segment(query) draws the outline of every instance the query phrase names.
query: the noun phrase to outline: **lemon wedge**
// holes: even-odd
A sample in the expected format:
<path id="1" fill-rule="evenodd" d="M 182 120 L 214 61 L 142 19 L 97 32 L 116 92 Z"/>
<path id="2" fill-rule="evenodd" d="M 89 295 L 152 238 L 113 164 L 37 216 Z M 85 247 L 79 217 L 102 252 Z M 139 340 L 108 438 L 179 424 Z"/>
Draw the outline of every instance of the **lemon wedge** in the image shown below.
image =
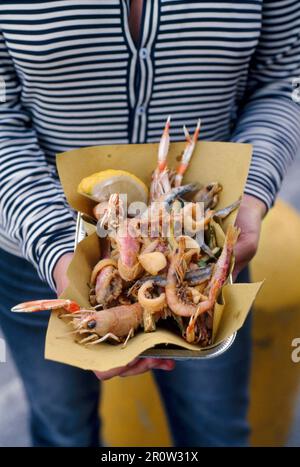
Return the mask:
<path id="1" fill-rule="evenodd" d="M 83 179 L 78 186 L 77 190 L 79 194 L 86 196 L 97 202 L 107 201 L 111 194 L 127 194 L 127 200 L 128 206 L 131 202 L 135 202 L 137 201 L 147 203 L 148 197 L 148 189 L 144 182 L 134 175 L 129 172 L 122 170 L 116 170 L 110 169 L 95 173 Z"/>

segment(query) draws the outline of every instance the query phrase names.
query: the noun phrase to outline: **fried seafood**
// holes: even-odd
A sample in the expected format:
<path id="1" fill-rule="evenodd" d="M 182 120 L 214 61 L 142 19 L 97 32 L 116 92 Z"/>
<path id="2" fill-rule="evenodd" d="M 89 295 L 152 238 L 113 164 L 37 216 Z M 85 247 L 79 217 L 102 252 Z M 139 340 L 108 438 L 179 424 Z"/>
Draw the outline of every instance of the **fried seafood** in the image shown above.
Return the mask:
<path id="1" fill-rule="evenodd" d="M 138 329 L 153 333 L 161 319 L 172 319 L 178 331 L 187 342 L 204 346 L 211 344 L 215 304 L 222 288 L 229 276 L 233 255 L 233 250 L 240 231 L 231 224 L 225 232 L 222 221 L 239 207 L 240 199 L 225 207 L 218 208 L 222 187 L 220 183 L 215 181 L 201 187 L 196 183 L 182 184 L 183 176 L 188 168 L 200 131 L 200 119 L 192 137 L 185 126 L 186 146 L 176 170 L 169 168 L 167 162 L 170 140 L 170 117 L 168 117 L 158 148 L 157 166 L 153 172 L 149 192 L 149 201 L 145 208 L 136 213 L 133 209 L 126 210 L 120 187 L 129 184 L 131 200 L 140 201 L 145 198 L 148 188 L 135 176 L 123 171 L 112 171 L 114 192 L 109 185 L 109 171 L 103 171 L 86 178 L 80 185 L 80 192 L 98 201 L 93 210 L 100 232 L 106 234 L 106 238 L 101 240 L 102 258 L 96 258 L 90 281 L 90 309 L 81 309 L 74 301 L 58 299 L 24 303 L 14 307 L 12 311 L 32 311 L 63 308 L 65 312 L 61 317 L 68 319 L 74 328 L 72 332 L 80 344 L 93 345 L 106 341 L 122 342 L 124 346 Z"/>

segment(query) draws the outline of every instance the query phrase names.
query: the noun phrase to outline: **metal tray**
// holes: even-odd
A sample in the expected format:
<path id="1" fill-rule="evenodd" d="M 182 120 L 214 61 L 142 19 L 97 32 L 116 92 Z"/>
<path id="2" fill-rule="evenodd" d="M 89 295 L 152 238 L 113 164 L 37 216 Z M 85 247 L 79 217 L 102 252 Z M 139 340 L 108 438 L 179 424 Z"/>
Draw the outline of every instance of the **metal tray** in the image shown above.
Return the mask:
<path id="1" fill-rule="evenodd" d="M 222 354 L 230 348 L 234 342 L 236 337 L 236 333 L 225 339 L 225 340 L 218 344 L 209 348 L 204 349 L 195 351 L 192 350 L 172 348 L 171 346 L 164 348 L 157 348 L 149 349 L 140 355 L 141 358 L 148 358 L 146 357 L 165 359 L 183 360 L 200 359 L 209 359 L 214 358 Z"/>
<path id="2" fill-rule="evenodd" d="M 175 348 L 170 346 L 149 349 L 140 355 L 141 358 L 161 358 L 179 360 L 204 359 L 209 359 L 217 357 L 221 355 L 225 352 L 231 347 L 234 342 L 236 337 L 236 333 L 227 338 L 223 341 L 218 344 L 209 348 L 205 348 L 201 350 L 191 350 Z M 75 243 L 74 247 L 76 248 L 79 242 L 85 238 L 86 234 L 84 226 L 84 222 L 82 218 L 82 214 L 78 213 L 77 217 L 77 221 L 75 239 Z M 230 276 L 229 280 L 232 284 L 232 279 Z"/>

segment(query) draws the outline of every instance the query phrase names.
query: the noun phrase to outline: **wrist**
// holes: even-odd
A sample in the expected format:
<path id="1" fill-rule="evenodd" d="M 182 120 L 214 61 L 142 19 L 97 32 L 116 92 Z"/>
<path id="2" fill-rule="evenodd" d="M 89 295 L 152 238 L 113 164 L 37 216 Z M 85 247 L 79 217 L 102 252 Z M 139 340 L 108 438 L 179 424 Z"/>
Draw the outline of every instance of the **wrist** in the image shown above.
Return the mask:
<path id="1" fill-rule="evenodd" d="M 261 200 L 252 195 L 246 194 L 244 194 L 242 199 L 241 206 L 245 207 L 252 210 L 252 211 L 257 213 L 261 220 L 264 218 L 268 210 L 266 204 Z"/>
<path id="2" fill-rule="evenodd" d="M 67 270 L 72 259 L 74 253 L 68 252 L 62 255 L 57 261 L 53 270 L 53 278 L 58 296 L 62 293 L 67 286 L 68 284 Z"/>

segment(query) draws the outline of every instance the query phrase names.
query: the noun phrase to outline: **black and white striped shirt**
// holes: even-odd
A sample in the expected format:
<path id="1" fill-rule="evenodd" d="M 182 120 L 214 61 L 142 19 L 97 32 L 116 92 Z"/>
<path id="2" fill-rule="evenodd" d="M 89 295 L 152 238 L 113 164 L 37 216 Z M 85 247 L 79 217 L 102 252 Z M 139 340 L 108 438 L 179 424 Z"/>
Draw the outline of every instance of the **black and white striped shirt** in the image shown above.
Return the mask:
<path id="1" fill-rule="evenodd" d="M 158 141 L 167 115 L 172 114 L 172 140 L 182 139 L 182 125 L 194 126 L 197 118 L 201 116 L 203 123 L 201 138 L 211 140 L 250 142 L 254 145 L 254 155 L 246 191 L 264 201 L 268 207 L 272 205 L 287 166 L 295 154 L 300 142 L 300 105 L 292 101 L 292 79 L 300 77 L 300 0 L 243 0 L 225 1 L 145 0 L 139 48 L 134 45 L 128 27 L 129 0 L 84 0 L 26 1 L 3 0 L 0 5 L 0 77 L 6 85 L 6 101 L 0 103 L 1 211 L 0 245 L 7 250 L 23 255 L 37 267 L 41 276 L 54 287 L 52 275 L 53 267 L 62 254 L 72 250 L 74 237 L 74 218 L 64 198 L 55 170 L 55 154 L 76 147 L 117 143 L 140 143 Z"/>

